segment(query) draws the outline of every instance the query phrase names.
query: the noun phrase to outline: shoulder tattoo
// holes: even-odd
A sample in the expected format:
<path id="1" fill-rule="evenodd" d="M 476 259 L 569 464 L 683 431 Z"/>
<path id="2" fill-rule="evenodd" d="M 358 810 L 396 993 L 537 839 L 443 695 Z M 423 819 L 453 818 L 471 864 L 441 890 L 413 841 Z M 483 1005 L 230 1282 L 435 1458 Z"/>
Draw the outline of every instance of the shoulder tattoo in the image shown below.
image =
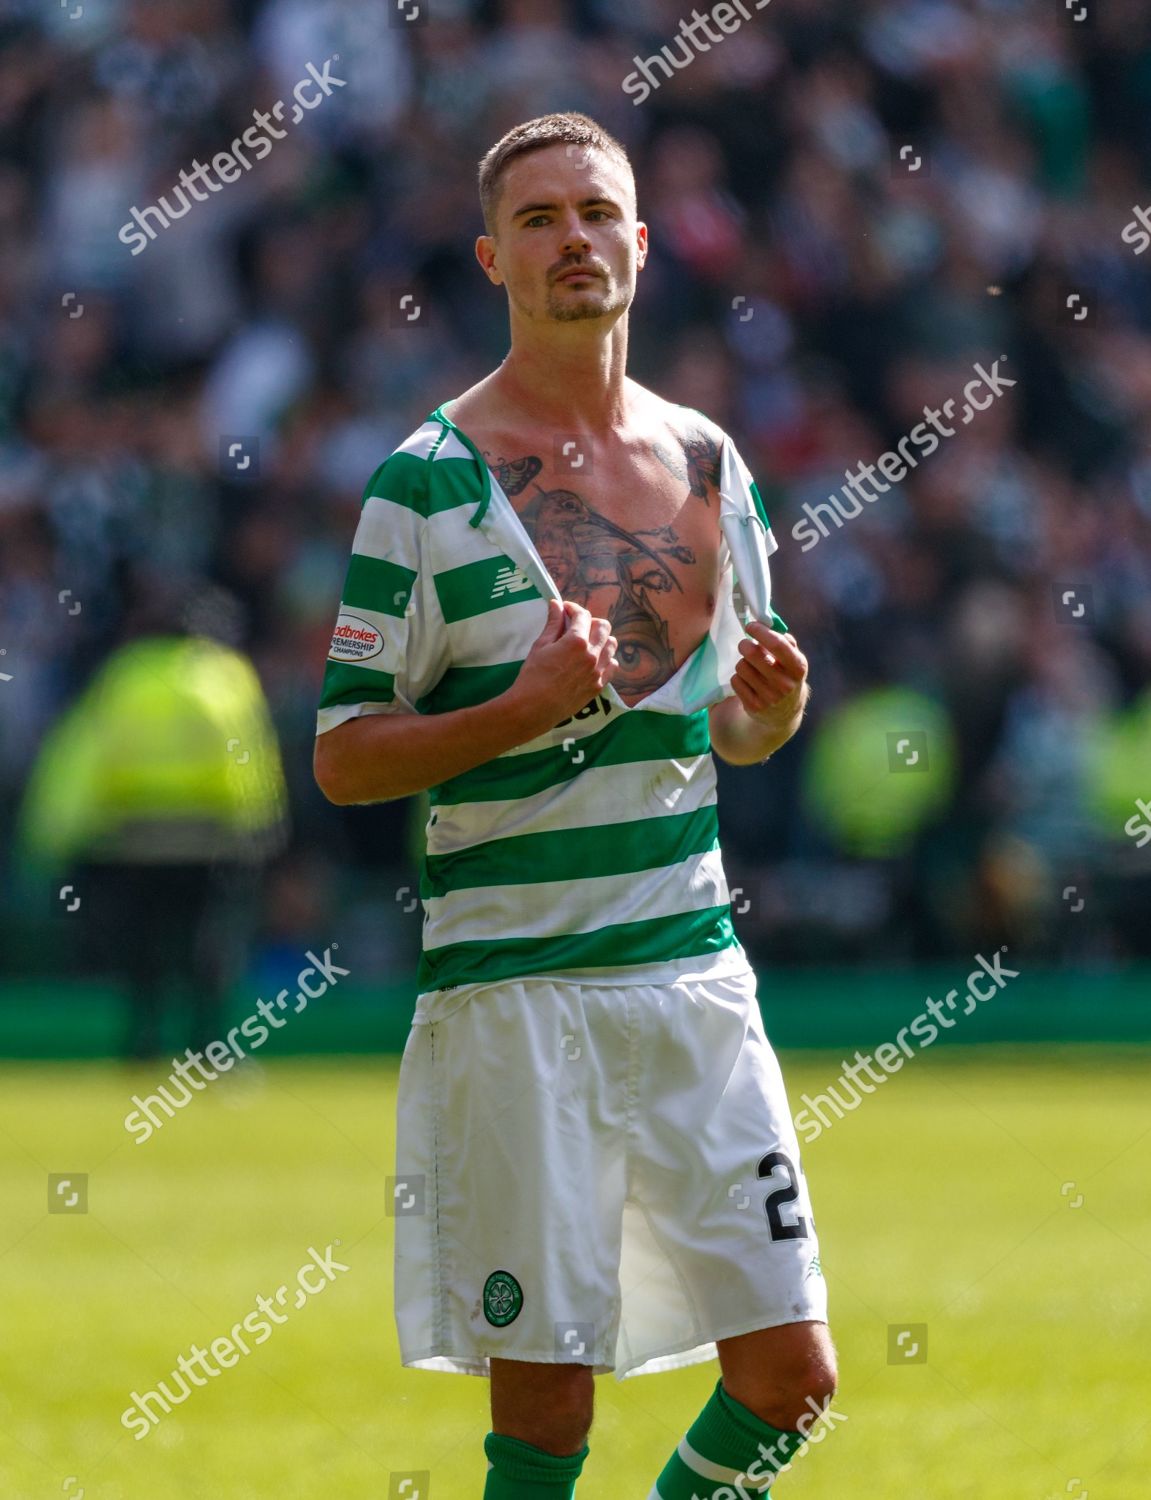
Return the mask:
<path id="1" fill-rule="evenodd" d="M 714 437 L 704 430 L 697 428 L 682 435 L 674 448 L 657 440 L 652 445 L 652 453 L 676 478 L 687 482 L 691 494 L 710 505 L 710 488 L 718 489 L 720 474 L 720 448 Z"/>

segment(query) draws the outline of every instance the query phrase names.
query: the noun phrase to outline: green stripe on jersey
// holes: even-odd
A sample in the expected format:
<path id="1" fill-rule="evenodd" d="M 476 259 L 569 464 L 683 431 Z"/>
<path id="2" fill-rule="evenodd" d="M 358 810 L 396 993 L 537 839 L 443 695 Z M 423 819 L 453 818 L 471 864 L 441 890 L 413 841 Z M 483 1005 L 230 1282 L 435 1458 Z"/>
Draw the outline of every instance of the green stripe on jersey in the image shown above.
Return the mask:
<path id="1" fill-rule="evenodd" d="M 327 661 L 321 706 L 326 708 L 348 704 L 357 704 L 367 702 L 393 702 L 395 695 L 393 674 L 356 665 Z"/>
<path id="2" fill-rule="evenodd" d="M 728 904 L 698 910 L 602 927 L 592 931 L 542 938 L 534 937 L 470 941 L 423 949 L 417 973 L 418 990 L 422 992 L 460 983 L 495 980 L 565 969 L 605 968 L 667 961 L 717 952 L 736 943 Z"/>
<path id="3" fill-rule="evenodd" d="M 718 847 L 718 821 L 715 803 L 688 813 L 649 817 L 621 823 L 564 828 L 558 831 L 521 834 L 474 844 L 452 854 L 427 855 L 420 887 L 421 899 L 443 896 L 454 890 L 514 884 L 518 885 L 569 880 L 576 869 L 583 880 L 653 869 L 680 862 Z"/>
<path id="4" fill-rule="evenodd" d="M 462 506 L 475 506 L 483 497 L 483 480 L 469 458 L 447 458 L 431 463 L 431 444 L 423 455 L 398 450 L 388 457 L 373 474 L 364 490 L 363 503 L 375 495 L 416 511 L 425 517 Z"/>
<path id="5" fill-rule="evenodd" d="M 502 756 L 429 789 L 430 805 L 509 800 L 531 796 L 569 781 L 590 769 L 649 760 L 687 759 L 709 752 L 710 744 L 707 710 L 688 716 L 643 712 L 641 704 L 621 717 L 612 717 L 601 731 L 578 741 L 583 757 L 579 763 L 560 745 L 545 749 Z"/>
<path id="6" fill-rule="evenodd" d="M 520 660 L 491 666 L 475 667 L 450 667 L 432 690 L 417 701 L 415 707 L 422 713 L 441 713 L 485 702 L 505 691 L 515 680 L 524 662 Z"/>
<path id="7" fill-rule="evenodd" d="M 353 554 L 347 571 L 342 602 L 345 608 L 368 608 L 400 619 L 405 613 L 417 576 L 416 570 L 382 559 Z"/>
<path id="8" fill-rule="evenodd" d="M 535 586 L 511 559 L 503 555 L 463 564 L 434 574 L 434 584 L 446 624 L 451 623 L 527 599 L 537 599 L 541 597 Z"/>
<path id="9" fill-rule="evenodd" d="M 753 480 L 749 486 L 751 496 L 757 513 L 764 526 L 765 530 L 770 531 L 770 522 L 760 493 L 756 484 Z"/>

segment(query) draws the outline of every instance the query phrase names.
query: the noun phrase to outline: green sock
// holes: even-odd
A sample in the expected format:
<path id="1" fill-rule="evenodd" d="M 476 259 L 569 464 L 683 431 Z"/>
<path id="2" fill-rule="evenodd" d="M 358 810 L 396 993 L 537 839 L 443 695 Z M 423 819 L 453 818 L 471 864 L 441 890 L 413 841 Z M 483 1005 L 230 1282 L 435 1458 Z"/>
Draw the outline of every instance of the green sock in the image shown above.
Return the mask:
<path id="1" fill-rule="evenodd" d="M 801 1432 L 778 1429 L 765 1422 L 727 1393 L 720 1380 L 703 1410 L 663 1470 L 648 1500 L 733 1500 L 742 1492 L 734 1487 L 739 1480 L 743 1493 L 769 1497 L 768 1484 L 806 1439 Z"/>
<path id="2" fill-rule="evenodd" d="M 586 1444 L 580 1452 L 567 1457 L 555 1456 L 518 1439 L 491 1433 L 485 1438 L 484 1448 L 490 1464 L 483 1500 L 571 1500 L 589 1448 Z"/>

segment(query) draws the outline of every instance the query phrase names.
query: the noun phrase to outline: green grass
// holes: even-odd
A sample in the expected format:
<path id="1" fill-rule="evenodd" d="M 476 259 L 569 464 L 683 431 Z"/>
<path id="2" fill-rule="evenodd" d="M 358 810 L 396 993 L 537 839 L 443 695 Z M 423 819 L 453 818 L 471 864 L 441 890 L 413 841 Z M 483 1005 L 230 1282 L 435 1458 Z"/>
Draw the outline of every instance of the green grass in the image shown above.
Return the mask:
<path id="1" fill-rule="evenodd" d="M 392 1222 L 385 1215 L 385 1177 L 392 1171 L 395 1062 L 284 1062 L 221 1080 L 140 1147 L 121 1126 L 129 1095 L 158 1074 L 65 1064 L 0 1068 L 0 1496 L 7 1500 L 68 1496 L 97 1500 L 387 1500 L 393 1471 L 430 1470 L 429 1500 L 479 1500 L 483 1488 L 487 1382 L 401 1369 L 392 1316 Z M 776 1496 L 881 1500 L 1042 1500 L 1048 1496 L 1127 1500 L 1146 1493 L 1151 1465 L 1151 1094 L 1147 1053 L 1082 1048 L 1043 1051 L 942 1048 L 922 1056 L 805 1151 L 842 1370 L 836 1408 L 848 1418 L 775 1486 Z M 710 1392 L 719 1371 L 710 1363 L 676 1374 L 597 1382 L 597 1417 L 580 1500 L 645 1500 L 657 1471 Z M 337 1239 L 350 1270 L 138 1442 L 118 1422 L 131 1389 L 155 1386 L 194 1341 L 206 1346 L 294 1273 L 308 1251 Z M 90 1173 L 87 1215 L 46 1214 L 48 1172 Z M 785 1055 L 791 1101 L 834 1078 L 838 1055 Z M 888 1365 L 888 1324 L 927 1323 L 927 1363 Z"/>

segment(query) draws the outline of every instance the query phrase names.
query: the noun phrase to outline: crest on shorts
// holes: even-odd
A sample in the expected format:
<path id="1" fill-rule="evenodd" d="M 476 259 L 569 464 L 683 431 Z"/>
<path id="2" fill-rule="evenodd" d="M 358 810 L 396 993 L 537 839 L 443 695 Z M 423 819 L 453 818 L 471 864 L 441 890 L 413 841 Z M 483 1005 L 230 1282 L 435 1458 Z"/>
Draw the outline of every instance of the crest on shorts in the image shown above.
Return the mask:
<path id="1" fill-rule="evenodd" d="M 522 1289 L 517 1279 L 508 1271 L 498 1270 L 489 1275 L 484 1286 L 482 1299 L 485 1318 L 494 1327 L 505 1327 L 517 1318 L 523 1306 L 524 1298 Z"/>

